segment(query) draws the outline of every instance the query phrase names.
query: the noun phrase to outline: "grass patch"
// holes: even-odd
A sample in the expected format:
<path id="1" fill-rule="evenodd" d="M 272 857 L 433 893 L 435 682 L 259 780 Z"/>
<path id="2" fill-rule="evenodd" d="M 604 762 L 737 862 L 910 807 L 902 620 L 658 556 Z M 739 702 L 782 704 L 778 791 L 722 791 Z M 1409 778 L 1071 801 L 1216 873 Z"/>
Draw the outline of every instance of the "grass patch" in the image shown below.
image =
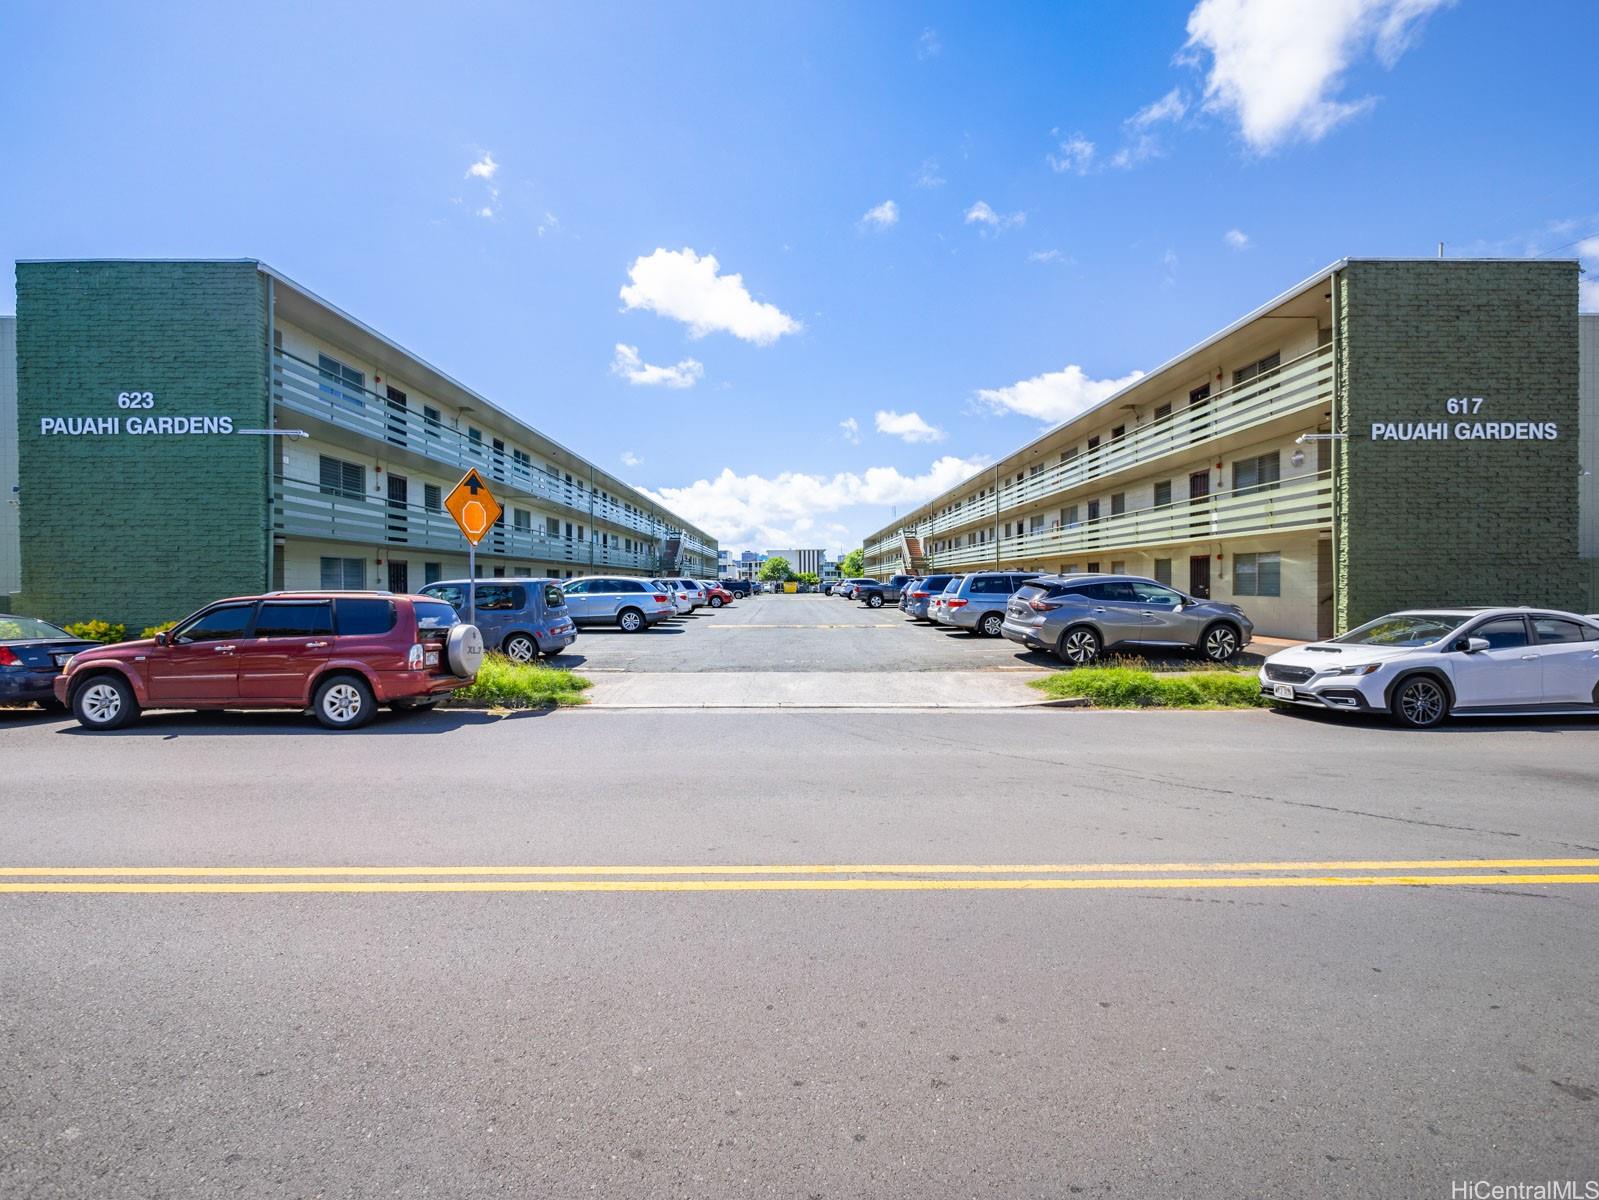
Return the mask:
<path id="1" fill-rule="evenodd" d="M 1190 674 L 1158 675 L 1149 670 L 1122 666 L 1080 668 L 1051 674 L 1028 684 L 1054 698 L 1086 698 L 1096 707 L 1114 708 L 1155 707 L 1205 708 L 1263 706 L 1268 702 L 1261 696 L 1256 673 L 1233 670 L 1204 669 Z"/>
<path id="2" fill-rule="evenodd" d="M 486 654 L 474 683 L 451 692 L 450 700 L 471 705 L 513 709 L 579 705 L 588 702 L 581 693 L 592 686 L 592 681 L 567 670 L 536 663 L 517 663 L 499 654 Z"/>

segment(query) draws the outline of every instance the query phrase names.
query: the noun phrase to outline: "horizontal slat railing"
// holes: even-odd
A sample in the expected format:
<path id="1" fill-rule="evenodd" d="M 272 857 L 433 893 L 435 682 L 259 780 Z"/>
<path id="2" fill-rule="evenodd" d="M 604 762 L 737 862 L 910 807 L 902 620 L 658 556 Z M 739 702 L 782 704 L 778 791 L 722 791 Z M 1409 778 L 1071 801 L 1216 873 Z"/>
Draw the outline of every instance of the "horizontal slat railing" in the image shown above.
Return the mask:
<path id="1" fill-rule="evenodd" d="M 465 554 L 466 542 L 449 514 L 410 504 L 402 505 L 326 491 L 316 484 L 280 477 L 274 480 L 273 527 L 278 534 L 405 549 Z M 541 530 L 506 525 L 492 529 L 479 546 L 479 552 L 498 557 L 529 559 L 541 562 L 613 567 L 649 572 L 657 567 L 653 550 L 628 551 L 619 546 L 555 537 Z"/>
<path id="2" fill-rule="evenodd" d="M 1332 484 L 1329 472 L 1254 490 L 1216 493 L 1207 497 L 1105 517 L 1059 529 L 946 550 L 932 556 L 937 568 L 1010 564 L 1043 557 L 1064 557 L 1085 553 L 1330 527 L 1332 514 Z"/>
<path id="3" fill-rule="evenodd" d="M 923 520 L 903 530 L 923 540 L 982 520 L 990 521 L 1012 510 L 1111 475 L 1299 411 L 1330 402 L 1334 375 L 1331 346 L 1298 356 L 1271 373 L 1218 392 L 1203 403 L 1177 410 L 1167 417 L 1151 421 L 1064 463 L 1058 463 L 1020 481 L 999 485 L 997 493 L 957 505 L 952 511 Z M 889 554 L 901 531 L 897 530 L 866 547 L 868 556 Z"/>
<path id="4" fill-rule="evenodd" d="M 276 401 L 286 408 L 422 456 L 462 473 L 474 466 L 493 483 L 499 483 L 530 497 L 616 526 L 631 529 L 656 539 L 665 536 L 669 526 L 649 515 L 606 500 L 492 446 L 489 441 L 474 440 L 460 430 L 427 419 L 416 409 L 391 407 L 385 397 L 364 388 L 358 388 L 324 375 L 317 366 L 280 350 L 273 354 L 273 388 Z"/>

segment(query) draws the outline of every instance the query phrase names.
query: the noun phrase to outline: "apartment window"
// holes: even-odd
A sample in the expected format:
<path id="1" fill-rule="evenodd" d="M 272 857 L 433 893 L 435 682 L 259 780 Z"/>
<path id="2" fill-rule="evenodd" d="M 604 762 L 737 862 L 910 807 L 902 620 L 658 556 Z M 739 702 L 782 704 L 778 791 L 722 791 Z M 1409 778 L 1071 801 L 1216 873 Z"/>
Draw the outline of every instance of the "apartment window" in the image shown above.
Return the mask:
<path id="1" fill-rule="evenodd" d="M 513 508 L 512 512 L 513 516 L 513 527 L 519 530 L 531 530 L 531 512 L 518 508 Z"/>
<path id="2" fill-rule="evenodd" d="M 1126 565 L 1125 560 L 1112 560 L 1110 568 L 1110 573 L 1115 574 L 1126 574 Z"/>
<path id="3" fill-rule="evenodd" d="M 473 427 L 468 427 L 469 448 L 474 456 L 481 457 L 483 453 L 483 434 L 481 430 Z"/>
<path id="4" fill-rule="evenodd" d="M 1171 415 L 1172 411 L 1172 407 L 1171 403 L 1165 403 L 1156 407 L 1153 414 L 1154 420 L 1158 422 L 1168 419 Z"/>
<path id="5" fill-rule="evenodd" d="M 1235 495 L 1245 495 L 1275 488 L 1280 480 L 1280 452 L 1273 451 L 1261 455 L 1234 461 L 1232 468 L 1233 491 Z"/>
<path id="6" fill-rule="evenodd" d="M 1207 403 L 1210 397 L 1211 390 L 1210 383 L 1191 390 L 1188 396 L 1189 407 L 1195 407 Z"/>
<path id="7" fill-rule="evenodd" d="M 1074 446 L 1061 453 L 1060 462 L 1063 464 L 1069 463 L 1077 458 L 1079 454 L 1078 448 Z"/>
<path id="8" fill-rule="evenodd" d="M 1030 518 L 1029 533 L 1039 533 L 1044 531 L 1044 526 L 1045 518 L 1041 515 Z"/>
<path id="9" fill-rule="evenodd" d="M 430 584 L 436 582 L 442 578 L 442 570 L 441 563 L 437 562 L 424 562 L 424 584 Z"/>
<path id="10" fill-rule="evenodd" d="M 1126 512 L 1126 493 L 1113 493 L 1110 498 L 1111 504 L 1111 515 L 1120 515 Z"/>
<path id="11" fill-rule="evenodd" d="M 357 408 L 364 407 L 364 373 L 353 368 L 325 354 L 318 354 L 319 377 L 324 381 L 319 390 L 324 394 L 341 400 Z"/>
<path id="12" fill-rule="evenodd" d="M 1096 435 L 1089 438 L 1087 444 L 1087 450 L 1091 452 L 1099 447 L 1100 443 L 1100 437 Z"/>
<path id="13" fill-rule="evenodd" d="M 1096 499 L 1087 502 L 1087 520 L 1091 522 L 1099 519 L 1100 515 L 1100 501 Z"/>
<path id="14" fill-rule="evenodd" d="M 1167 586 L 1172 586 L 1172 560 L 1168 558 L 1156 558 L 1153 564 L 1153 577 L 1157 582 Z"/>
<path id="15" fill-rule="evenodd" d="M 359 500 L 365 497 L 365 467 L 361 464 L 338 459 L 327 455 L 320 455 L 319 460 L 319 484 L 321 493 Z"/>
<path id="16" fill-rule="evenodd" d="M 1079 518 L 1079 508 L 1076 504 L 1065 507 L 1062 511 L 1062 524 L 1066 527 L 1072 527 L 1078 524 Z"/>
<path id="17" fill-rule="evenodd" d="M 424 507 L 427 512 L 442 512 L 442 491 L 440 485 L 423 483 L 424 495 Z"/>
<path id="18" fill-rule="evenodd" d="M 440 410 L 433 406 L 424 405 L 422 409 L 425 429 L 428 436 L 439 437 L 442 427 L 442 415 Z"/>
<path id="19" fill-rule="evenodd" d="M 1236 553 L 1233 557 L 1234 578 L 1233 583 L 1233 594 L 1238 596 L 1276 597 L 1281 595 L 1281 573 L 1280 552 L 1259 552 L 1255 553 Z"/>
<path id="20" fill-rule="evenodd" d="M 1097 561 L 1091 561 L 1086 564 L 1086 573 L 1093 574 L 1100 573 L 1100 563 Z"/>
<path id="21" fill-rule="evenodd" d="M 1280 366 L 1280 352 L 1275 352 L 1254 362 L 1241 367 L 1233 372 L 1232 386 L 1237 387 L 1252 380 L 1277 370 Z"/>
<path id="22" fill-rule="evenodd" d="M 559 537 L 561 532 L 559 519 L 552 517 L 545 517 L 545 530 L 548 537 Z"/>
<path id="23" fill-rule="evenodd" d="M 1003 535 L 1006 539 L 1012 537 L 1012 524 L 1007 522 L 1004 526 Z"/>
<path id="24" fill-rule="evenodd" d="M 1110 435 L 1113 440 L 1121 438 L 1125 435 L 1126 427 L 1124 424 L 1113 428 Z"/>
<path id="25" fill-rule="evenodd" d="M 1029 477 L 1035 476 L 1041 473 L 1043 466 L 1041 463 L 1030 468 L 1028 473 Z"/>
<path id="26" fill-rule="evenodd" d="M 1154 506 L 1161 507 L 1170 504 L 1172 499 L 1172 484 L 1168 479 L 1154 483 Z"/>
<path id="27" fill-rule="evenodd" d="M 320 587 L 325 590 L 361 590 L 366 587 L 365 560 L 361 558 L 324 557 L 320 557 Z"/>

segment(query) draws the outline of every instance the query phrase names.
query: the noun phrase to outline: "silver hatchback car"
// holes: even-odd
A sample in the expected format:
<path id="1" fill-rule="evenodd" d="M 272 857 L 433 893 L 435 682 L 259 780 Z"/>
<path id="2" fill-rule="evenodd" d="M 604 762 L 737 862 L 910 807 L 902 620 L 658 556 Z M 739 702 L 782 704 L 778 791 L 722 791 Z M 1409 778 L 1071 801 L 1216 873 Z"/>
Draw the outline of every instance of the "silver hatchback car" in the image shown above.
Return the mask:
<path id="1" fill-rule="evenodd" d="M 1000 637 L 1009 599 L 1016 591 L 1038 577 L 1036 572 L 982 571 L 952 578 L 929 615 L 935 624 L 950 626 L 991 637 Z"/>
<path id="2" fill-rule="evenodd" d="M 593 576 L 561 581 L 571 619 L 579 626 L 611 625 L 629 633 L 639 632 L 675 615 L 676 608 L 671 596 L 654 588 L 652 581 L 635 578 Z"/>
<path id="3" fill-rule="evenodd" d="M 1252 639 L 1253 624 L 1237 605 L 1194 598 L 1148 578 L 1123 575 L 1046 575 L 1033 580 L 1010 598 L 1001 631 L 1006 638 L 1031 648 L 1050 651 L 1067 664 L 1078 667 L 1093 662 L 1108 647 L 1141 646 L 1194 649 L 1213 662 L 1228 662 Z"/>

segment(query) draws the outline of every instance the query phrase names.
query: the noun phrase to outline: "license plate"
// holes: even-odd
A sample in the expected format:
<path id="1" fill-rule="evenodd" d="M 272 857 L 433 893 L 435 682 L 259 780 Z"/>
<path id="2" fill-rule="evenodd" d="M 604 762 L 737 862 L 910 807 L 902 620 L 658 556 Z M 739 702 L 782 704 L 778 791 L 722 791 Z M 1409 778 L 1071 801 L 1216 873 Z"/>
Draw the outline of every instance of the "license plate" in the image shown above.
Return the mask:
<path id="1" fill-rule="evenodd" d="M 429 651 L 425 653 L 425 662 L 427 666 L 437 666 L 439 662 L 439 653 L 436 651 Z"/>
<path id="2" fill-rule="evenodd" d="M 1273 689 L 1274 698 L 1290 700 L 1295 699 L 1295 690 L 1293 686 L 1288 684 L 1276 684 Z"/>

